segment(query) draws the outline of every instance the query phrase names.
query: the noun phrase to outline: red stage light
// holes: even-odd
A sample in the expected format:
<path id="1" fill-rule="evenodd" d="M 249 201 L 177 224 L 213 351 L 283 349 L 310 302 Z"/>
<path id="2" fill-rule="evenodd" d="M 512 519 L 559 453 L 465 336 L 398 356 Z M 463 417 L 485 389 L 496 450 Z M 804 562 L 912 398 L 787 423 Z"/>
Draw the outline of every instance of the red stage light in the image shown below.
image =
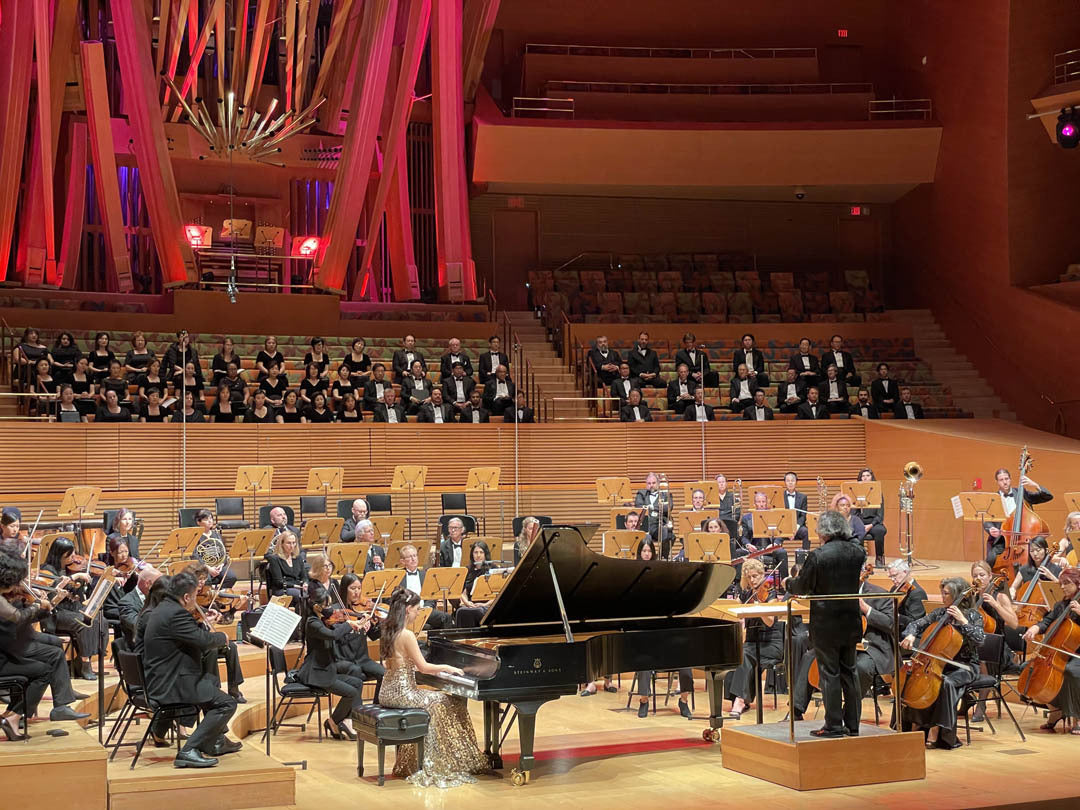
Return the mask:
<path id="1" fill-rule="evenodd" d="M 294 257 L 307 258 L 314 258 L 318 252 L 321 244 L 320 238 L 316 236 L 301 236 L 293 238 L 292 245 L 292 254 Z"/>
<path id="2" fill-rule="evenodd" d="M 862 215 L 862 210 L 860 206 L 851 206 L 849 212 L 851 216 L 858 216 Z"/>
<path id="3" fill-rule="evenodd" d="M 207 226 L 203 226 L 194 224 L 184 225 L 184 235 L 190 246 L 194 249 L 209 247 L 211 242 L 211 228 Z"/>

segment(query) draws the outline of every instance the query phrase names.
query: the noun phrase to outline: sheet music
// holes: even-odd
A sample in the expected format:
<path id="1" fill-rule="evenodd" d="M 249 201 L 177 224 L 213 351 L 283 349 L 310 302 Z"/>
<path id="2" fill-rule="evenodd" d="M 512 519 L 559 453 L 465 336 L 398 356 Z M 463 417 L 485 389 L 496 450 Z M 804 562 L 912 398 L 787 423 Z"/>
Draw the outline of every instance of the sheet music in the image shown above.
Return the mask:
<path id="1" fill-rule="evenodd" d="M 950 498 L 955 518 L 962 518 L 964 514 L 960 497 L 958 495 Z"/>
<path id="2" fill-rule="evenodd" d="M 251 635 L 280 650 L 284 649 L 300 621 L 300 615 L 274 603 L 268 603 L 264 608 L 261 616 L 255 627 L 251 631 Z"/>

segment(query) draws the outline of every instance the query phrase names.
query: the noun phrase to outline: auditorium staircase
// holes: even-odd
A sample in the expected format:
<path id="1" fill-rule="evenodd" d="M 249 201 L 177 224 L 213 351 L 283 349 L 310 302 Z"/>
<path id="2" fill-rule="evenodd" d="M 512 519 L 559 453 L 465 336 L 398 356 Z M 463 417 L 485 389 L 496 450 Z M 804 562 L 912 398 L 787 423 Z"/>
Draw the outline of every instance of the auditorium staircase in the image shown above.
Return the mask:
<path id="1" fill-rule="evenodd" d="M 582 396 L 576 386 L 574 375 L 569 372 L 564 361 L 558 356 L 547 337 L 545 328 L 532 311 L 506 311 L 506 315 L 514 333 L 520 341 L 541 398 L 548 401 L 548 416 L 551 417 L 553 406 L 555 416 L 579 419 L 587 418 L 590 414 L 586 403 L 582 401 L 570 402 L 549 402 L 553 398 L 573 398 Z M 522 372 L 518 371 L 513 376 L 519 385 L 524 382 Z M 541 418 L 540 407 L 538 407 L 537 420 Z"/>
<path id="2" fill-rule="evenodd" d="M 1016 421 L 1016 415 L 1000 398 L 968 359 L 954 349 L 930 310 L 922 309 L 906 310 L 889 310 L 892 320 L 899 323 L 908 323 L 912 325 L 916 353 L 930 368 L 935 379 L 943 382 L 952 395 L 955 405 L 973 414 L 975 418 L 998 418 Z"/>

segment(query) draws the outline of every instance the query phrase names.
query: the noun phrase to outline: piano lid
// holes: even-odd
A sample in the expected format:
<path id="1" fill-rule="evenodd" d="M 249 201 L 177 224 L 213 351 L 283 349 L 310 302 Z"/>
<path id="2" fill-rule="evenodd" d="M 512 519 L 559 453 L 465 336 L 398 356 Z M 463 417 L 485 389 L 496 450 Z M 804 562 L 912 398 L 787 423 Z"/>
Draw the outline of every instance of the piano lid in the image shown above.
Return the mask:
<path id="1" fill-rule="evenodd" d="M 668 615 L 675 616 L 695 613 L 710 605 L 728 589 L 735 576 L 734 567 L 724 563 L 649 561 L 618 559 L 599 555 L 589 549 L 576 527 L 544 527 L 522 558 L 480 622 L 485 626 L 561 623 L 561 616 L 548 561 L 553 564 L 569 621 L 624 619 L 629 620 Z"/>

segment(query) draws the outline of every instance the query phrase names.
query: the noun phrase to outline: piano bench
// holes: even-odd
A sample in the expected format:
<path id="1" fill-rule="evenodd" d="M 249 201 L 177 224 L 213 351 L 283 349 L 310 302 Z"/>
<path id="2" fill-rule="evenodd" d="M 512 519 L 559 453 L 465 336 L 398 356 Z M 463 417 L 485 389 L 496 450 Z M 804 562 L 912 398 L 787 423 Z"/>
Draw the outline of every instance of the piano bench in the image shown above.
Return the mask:
<path id="1" fill-rule="evenodd" d="M 364 743 L 369 742 L 378 746 L 378 786 L 384 786 L 385 745 L 390 744 L 396 745 L 416 743 L 418 747 L 418 764 L 423 768 L 424 754 L 424 739 L 428 731 L 430 716 L 425 710 L 410 708 L 388 708 L 375 705 L 360 706 L 352 712 L 354 730 L 357 736 L 358 778 L 363 778 Z"/>

